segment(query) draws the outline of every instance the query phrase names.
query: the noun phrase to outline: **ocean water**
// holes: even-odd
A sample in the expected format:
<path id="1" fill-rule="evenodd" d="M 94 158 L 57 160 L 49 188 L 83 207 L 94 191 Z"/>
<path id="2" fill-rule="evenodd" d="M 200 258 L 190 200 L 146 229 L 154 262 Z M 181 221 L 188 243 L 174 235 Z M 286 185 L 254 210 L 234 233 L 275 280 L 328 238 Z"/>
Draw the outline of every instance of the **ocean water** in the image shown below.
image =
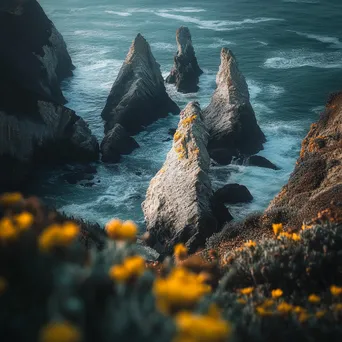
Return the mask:
<path id="1" fill-rule="evenodd" d="M 183 24 L 190 28 L 199 63 L 204 71 L 200 81 L 199 93 L 185 95 L 177 93 L 173 86 L 166 86 L 170 95 L 182 108 L 191 100 L 197 100 L 205 108 L 215 88 L 215 79 L 220 61 L 220 49 L 225 46 L 232 49 L 248 82 L 251 98 L 259 123 L 267 138 L 264 150 L 259 153 L 281 167 L 279 171 L 233 165 L 211 169 L 211 177 L 214 189 L 232 182 L 247 185 L 255 200 L 247 205 L 231 206 L 230 210 L 236 219 L 240 219 L 250 212 L 263 210 L 289 177 L 299 153 L 300 144 L 311 123 L 317 119 L 329 94 L 342 88 L 342 22 L 339 17 L 342 10 L 342 0 L 194 0 L 190 1 L 140 0 L 42 0 L 41 4 L 65 38 L 76 69 L 74 75 L 63 83 L 63 91 L 69 102 L 68 106 L 73 109 L 88 122 L 94 134 L 101 140 L 103 136 L 103 124 L 100 115 L 106 99 L 132 41 L 138 32 L 142 33 L 150 44 L 154 55 L 161 66 L 162 74 L 166 76 L 171 68 L 176 47 L 175 30 Z M 143 229 L 144 223 L 141 207 L 149 182 L 162 165 L 172 142 L 162 142 L 168 137 L 167 130 L 177 126 L 178 117 L 170 116 L 157 122 L 135 137 L 142 147 L 126 157 L 117 165 L 97 163 L 96 185 L 91 188 L 69 184 L 62 180 L 60 169 L 42 171 L 32 187 L 33 192 L 61 211 L 103 224 L 113 217 L 136 220 Z"/>

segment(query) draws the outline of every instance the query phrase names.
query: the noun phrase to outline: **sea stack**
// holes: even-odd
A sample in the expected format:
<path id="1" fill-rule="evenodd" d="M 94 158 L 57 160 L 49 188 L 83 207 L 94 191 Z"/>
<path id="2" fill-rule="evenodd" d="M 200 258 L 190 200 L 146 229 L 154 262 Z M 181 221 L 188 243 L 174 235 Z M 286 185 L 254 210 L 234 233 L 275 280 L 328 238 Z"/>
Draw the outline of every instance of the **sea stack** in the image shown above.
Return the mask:
<path id="1" fill-rule="evenodd" d="M 211 156 L 220 156 L 219 160 L 230 160 L 232 156 L 245 155 L 250 155 L 258 152 L 263 149 L 263 144 L 265 141 L 265 137 L 258 124 L 256 119 L 255 114 L 250 102 L 250 97 L 247 84 L 245 78 L 239 70 L 236 58 L 230 50 L 223 48 L 221 52 L 221 64 L 216 79 L 217 87 L 209 105 L 203 112 L 203 118 L 209 134 L 209 141 L 208 148 Z"/>
<path id="2" fill-rule="evenodd" d="M 199 77 L 203 72 L 199 67 L 193 46 L 190 31 L 187 27 L 182 26 L 177 30 L 176 34 L 176 38 L 178 50 L 174 58 L 174 65 L 169 76 L 166 78 L 166 82 L 171 84 L 175 84 L 178 92 L 187 93 L 197 92 L 198 90 Z"/>
<path id="3" fill-rule="evenodd" d="M 152 247 L 162 246 L 164 254 L 172 253 L 173 247 L 176 243 L 184 242 L 192 253 L 205 244 L 206 239 L 221 228 L 215 215 L 215 208 L 213 208 L 213 192 L 208 174 L 210 165 L 210 158 L 207 151 L 208 134 L 202 121 L 202 114 L 198 103 L 192 102 L 181 112 L 179 125 L 174 137 L 173 145 L 162 168 L 152 180 L 147 191 L 146 198 L 142 205 L 148 232 L 151 238 L 150 242 Z M 227 210 L 228 220 L 231 218 Z"/>
<path id="4" fill-rule="evenodd" d="M 105 121 L 105 135 L 118 123 L 132 136 L 142 130 L 146 126 L 162 117 L 166 117 L 169 113 L 178 114 L 179 110 L 178 106 L 170 99 L 166 91 L 163 78 L 160 70 L 160 66 L 156 61 L 152 53 L 148 43 L 140 33 L 134 40 L 108 97 L 106 105 L 102 112 L 102 117 Z"/>
<path id="5" fill-rule="evenodd" d="M 0 189 L 13 189 L 25 181 L 35 165 L 40 163 L 83 162 L 94 161 L 98 159 L 99 151 L 98 143 L 85 122 L 71 110 L 62 105 L 66 102 L 60 87 L 60 81 L 72 73 L 73 66 L 63 38 L 35 0 L 9 1 L 0 5 L 0 76 Z"/>
<path id="6" fill-rule="evenodd" d="M 303 141 L 299 159 L 297 161 L 296 166 L 288 182 L 282 189 L 266 210 L 266 214 L 277 211 L 286 212 L 286 220 L 282 221 L 284 226 L 293 227 L 299 227 L 304 223 L 310 224 L 313 219 L 326 219 L 332 222 L 336 222 L 342 219 L 342 205 L 341 205 L 342 193 L 342 93 L 338 93 L 331 96 L 327 104 L 325 109 L 317 123 L 312 124 L 309 132 Z"/>

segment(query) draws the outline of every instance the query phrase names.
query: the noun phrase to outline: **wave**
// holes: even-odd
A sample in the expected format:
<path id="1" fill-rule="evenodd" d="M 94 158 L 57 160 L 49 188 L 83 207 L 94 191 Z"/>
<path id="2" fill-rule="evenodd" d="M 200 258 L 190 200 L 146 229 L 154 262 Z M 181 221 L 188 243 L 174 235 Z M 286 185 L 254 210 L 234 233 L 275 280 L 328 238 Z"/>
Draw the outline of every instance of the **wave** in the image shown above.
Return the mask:
<path id="1" fill-rule="evenodd" d="M 236 43 L 222 39 L 223 38 L 214 38 L 214 41 L 216 41 L 212 43 L 207 46 L 209 48 L 221 48 L 226 46 L 235 45 L 236 45 Z"/>
<path id="2" fill-rule="evenodd" d="M 239 21 L 215 20 L 202 20 L 198 18 L 182 15 L 173 14 L 168 12 L 157 11 L 153 13 L 156 15 L 165 18 L 172 19 L 188 23 L 192 23 L 198 25 L 199 28 L 204 29 L 208 29 L 216 31 L 228 31 L 236 29 L 247 24 L 256 24 L 271 21 L 282 21 L 285 19 L 273 18 L 268 18 L 264 17 L 252 19 L 246 19 Z"/>
<path id="3" fill-rule="evenodd" d="M 169 43 L 159 42 L 155 42 L 157 43 L 152 43 L 150 44 L 152 48 L 155 48 L 156 50 L 167 51 L 173 52 L 177 51 L 177 48 L 175 44 Z"/>
<path id="4" fill-rule="evenodd" d="M 129 12 L 119 12 L 108 10 L 106 10 L 105 13 L 118 15 L 119 16 L 124 16 L 122 17 L 130 16 L 133 14 Z"/>
<path id="5" fill-rule="evenodd" d="M 313 34 L 309 34 L 301 32 L 289 30 L 289 32 L 291 32 L 295 33 L 300 36 L 307 37 L 305 38 L 316 40 L 323 43 L 327 44 L 331 44 L 331 47 L 338 48 L 342 48 L 342 42 L 336 37 L 325 36 Z"/>
<path id="6" fill-rule="evenodd" d="M 290 69 L 304 67 L 312 67 L 324 69 L 342 69 L 342 54 L 340 51 L 334 52 L 314 52 L 299 50 L 294 50 L 289 52 L 283 52 L 279 53 L 279 56 L 269 58 L 264 62 L 264 67 L 271 69 Z"/>
<path id="7" fill-rule="evenodd" d="M 205 9 L 190 7 L 182 7 L 178 8 L 175 8 L 163 10 L 159 11 L 162 12 L 171 12 L 188 13 L 195 13 L 206 12 L 206 10 Z"/>

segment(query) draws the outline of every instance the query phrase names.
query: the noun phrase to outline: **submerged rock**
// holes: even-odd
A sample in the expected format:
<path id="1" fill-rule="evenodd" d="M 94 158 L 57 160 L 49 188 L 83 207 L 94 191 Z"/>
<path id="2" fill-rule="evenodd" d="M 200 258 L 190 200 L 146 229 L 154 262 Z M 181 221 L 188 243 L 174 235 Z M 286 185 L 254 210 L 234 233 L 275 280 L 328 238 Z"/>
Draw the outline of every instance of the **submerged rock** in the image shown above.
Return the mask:
<path id="1" fill-rule="evenodd" d="M 160 66 L 156 61 L 152 53 L 149 45 L 142 35 L 138 34 L 131 46 L 127 56 L 121 68 L 118 76 L 112 88 L 105 107 L 102 112 L 102 117 L 105 121 L 105 131 L 106 135 L 116 124 L 122 125 L 130 135 L 135 134 L 151 123 L 162 117 L 166 117 L 168 113 L 179 114 L 179 107 L 170 99 L 166 91 L 163 78 L 160 70 Z"/>
<path id="2" fill-rule="evenodd" d="M 265 137 L 256 120 L 254 111 L 250 102 L 250 97 L 247 84 L 245 78 L 239 70 L 237 62 L 234 56 L 230 50 L 223 48 L 221 52 L 221 65 L 216 79 L 217 87 L 209 105 L 203 112 L 203 119 L 208 130 L 209 134 L 209 151 L 220 149 L 229 149 L 235 157 L 240 154 L 250 155 L 262 150 Z"/>
<path id="3" fill-rule="evenodd" d="M 130 136 L 129 136 L 124 127 L 119 124 L 116 124 L 113 129 L 110 130 L 102 141 L 101 145 L 102 161 L 105 162 L 112 162 L 114 163 L 119 161 L 121 155 L 125 155 L 130 154 L 134 149 L 139 148 L 139 144 Z"/>
<path id="4" fill-rule="evenodd" d="M 311 129 L 306 137 L 303 141 L 300 156 L 287 184 L 282 189 L 266 210 L 266 215 L 271 212 L 277 211 L 284 212 L 290 212 L 285 222 L 281 222 L 291 227 L 301 226 L 303 222 L 309 222 L 315 218 L 324 218 L 332 222 L 336 222 L 342 219 L 342 109 L 342 93 L 338 93 L 331 96 L 321 117 L 317 123 L 311 125 Z"/>
<path id="5" fill-rule="evenodd" d="M 198 103 L 192 102 L 181 112 L 179 125 L 174 137 L 173 145 L 162 168 L 152 180 L 147 191 L 146 198 L 142 205 L 148 232 L 150 233 L 152 246 L 163 246 L 166 253 L 171 253 L 174 245 L 179 242 L 185 243 L 193 252 L 205 243 L 206 239 L 221 228 L 214 213 L 215 209 L 213 203 L 213 192 L 208 174 L 210 163 L 210 159 L 206 148 L 208 140 L 208 135 L 202 121 L 200 108 Z"/>
<path id="6" fill-rule="evenodd" d="M 246 203 L 250 202 L 254 199 L 247 187 L 243 185 L 237 184 L 228 184 L 216 191 L 214 195 L 217 200 L 222 201 L 222 202 L 227 204 Z"/>
<path id="7" fill-rule="evenodd" d="M 176 38 L 178 49 L 176 56 L 174 58 L 174 65 L 169 76 L 166 78 L 166 82 L 171 84 L 175 84 L 178 91 L 184 93 L 189 93 L 198 91 L 198 87 L 199 77 L 203 72 L 199 67 L 193 46 L 190 32 L 188 28 L 182 26 L 177 30 L 176 34 Z"/>
<path id="8" fill-rule="evenodd" d="M 275 170 L 279 170 L 279 167 L 274 164 L 266 158 L 261 156 L 254 155 L 247 158 L 246 163 L 247 166 L 254 166 L 272 169 Z"/>

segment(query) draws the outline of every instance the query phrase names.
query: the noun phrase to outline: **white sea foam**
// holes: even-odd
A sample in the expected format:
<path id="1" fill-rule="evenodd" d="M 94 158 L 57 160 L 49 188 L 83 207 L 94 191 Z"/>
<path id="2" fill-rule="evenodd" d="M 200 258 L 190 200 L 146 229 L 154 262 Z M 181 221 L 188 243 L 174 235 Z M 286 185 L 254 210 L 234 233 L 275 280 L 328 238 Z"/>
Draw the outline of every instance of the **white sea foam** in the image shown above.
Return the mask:
<path id="1" fill-rule="evenodd" d="M 222 39 L 223 38 L 214 38 L 214 42 L 208 45 L 207 47 L 210 48 L 220 48 L 229 46 L 234 45 L 236 45 L 236 43 Z"/>
<path id="2" fill-rule="evenodd" d="M 161 42 L 155 42 L 150 44 L 152 48 L 157 49 L 155 50 L 168 51 L 173 52 L 177 51 L 177 47 L 176 44 Z"/>
<path id="3" fill-rule="evenodd" d="M 178 8 L 175 8 L 163 10 L 160 10 L 160 12 L 171 12 L 188 13 L 195 13 L 206 12 L 206 10 L 201 8 L 189 7 L 182 7 Z"/>
<path id="4" fill-rule="evenodd" d="M 129 12 L 121 12 L 109 10 L 104 11 L 109 14 L 114 14 L 116 15 L 125 17 L 130 16 L 133 14 Z"/>
<path id="5" fill-rule="evenodd" d="M 342 48 L 342 42 L 336 37 L 324 36 L 315 34 L 311 34 L 295 31 L 290 30 L 288 31 L 293 32 L 300 36 L 306 37 L 306 38 L 319 41 L 320 42 L 327 44 L 331 44 L 331 48 L 332 47 L 340 49 Z"/>
<path id="6" fill-rule="evenodd" d="M 342 69 L 342 52 L 338 51 L 334 52 L 315 52 L 304 50 L 293 50 L 288 52 L 282 52 L 278 53 L 278 56 L 272 57 L 267 59 L 264 64 L 264 67 L 268 68 L 277 69 L 290 69 L 304 67 L 312 67 L 326 69 Z"/>

